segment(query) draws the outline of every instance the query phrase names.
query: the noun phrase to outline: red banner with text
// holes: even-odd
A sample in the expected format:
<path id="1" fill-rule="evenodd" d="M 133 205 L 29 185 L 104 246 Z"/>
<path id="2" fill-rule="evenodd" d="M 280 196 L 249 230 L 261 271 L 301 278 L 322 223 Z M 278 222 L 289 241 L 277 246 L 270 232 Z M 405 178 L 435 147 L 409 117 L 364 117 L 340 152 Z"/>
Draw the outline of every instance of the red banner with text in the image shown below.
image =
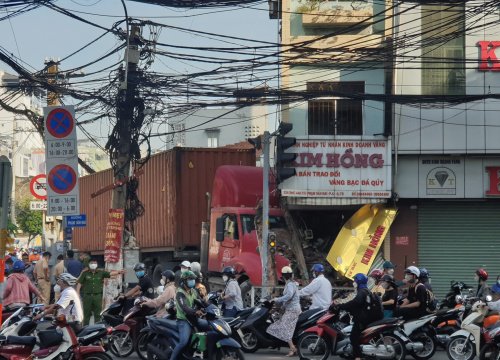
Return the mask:
<path id="1" fill-rule="evenodd" d="M 105 245 L 104 258 L 106 263 L 107 262 L 115 263 L 120 261 L 122 238 L 124 227 L 124 209 L 109 209 L 107 225 L 106 224 Z"/>

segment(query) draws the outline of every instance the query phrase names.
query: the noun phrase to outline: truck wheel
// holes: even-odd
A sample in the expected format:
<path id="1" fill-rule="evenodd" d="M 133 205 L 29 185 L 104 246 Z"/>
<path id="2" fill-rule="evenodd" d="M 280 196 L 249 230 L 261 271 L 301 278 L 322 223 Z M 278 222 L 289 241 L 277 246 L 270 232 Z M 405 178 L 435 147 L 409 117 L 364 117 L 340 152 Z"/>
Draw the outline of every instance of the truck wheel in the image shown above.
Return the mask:
<path id="1" fill-rule="evenodd" d="M 252 285 L 249 279 L 240 284 L 240 286 L 243 302 L 245 307 L 251 307 L 251 290 L 253 286 Z"/>

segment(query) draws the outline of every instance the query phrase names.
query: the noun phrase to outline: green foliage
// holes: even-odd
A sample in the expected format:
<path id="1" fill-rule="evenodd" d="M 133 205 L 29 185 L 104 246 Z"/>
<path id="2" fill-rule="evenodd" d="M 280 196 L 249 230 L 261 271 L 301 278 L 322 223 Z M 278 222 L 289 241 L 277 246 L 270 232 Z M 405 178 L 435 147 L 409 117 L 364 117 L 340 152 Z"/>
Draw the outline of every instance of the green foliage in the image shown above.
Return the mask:
<path id="1" fill-rule="evenodd" d="M 24 199 L 16 204 L 16 218 L 18 226 L 21 231 L 29 236 L 28 242 L 29 241 L 39 234 L 42 234 L 42 223 L 43 219 L 41 211 L 36 211 L 30 210 L 30 199 Z"/>

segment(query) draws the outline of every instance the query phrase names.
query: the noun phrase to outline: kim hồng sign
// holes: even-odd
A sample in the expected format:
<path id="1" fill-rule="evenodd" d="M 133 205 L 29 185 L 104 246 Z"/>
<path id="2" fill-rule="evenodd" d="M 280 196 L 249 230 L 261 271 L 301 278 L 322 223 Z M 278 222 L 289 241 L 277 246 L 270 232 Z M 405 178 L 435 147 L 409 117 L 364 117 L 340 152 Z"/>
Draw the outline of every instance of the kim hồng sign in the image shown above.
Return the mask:
<path id="1" fill-rule="evenodd" d="M 284 181 L 280 187 L 283 196 L 298 197 L 363 198 L 391 198 L 391 150 L 390 141 L 386 140 L 366 139 L 361 140 L 349 139 L 301 138 L 297 137 L 297 144 L 288 151 L 298 154 L 294 164 L 297 175 Z"/>

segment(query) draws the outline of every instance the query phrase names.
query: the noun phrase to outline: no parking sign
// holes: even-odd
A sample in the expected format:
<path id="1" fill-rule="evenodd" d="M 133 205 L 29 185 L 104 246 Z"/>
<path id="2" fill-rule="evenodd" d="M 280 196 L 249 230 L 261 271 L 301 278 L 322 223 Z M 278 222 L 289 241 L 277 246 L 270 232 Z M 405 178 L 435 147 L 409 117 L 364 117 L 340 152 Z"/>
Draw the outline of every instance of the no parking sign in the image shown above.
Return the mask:
<path id="1" fill-rule="evenodd" d="M 58 215 L 80 215 L 79 202 L 78 173 L 78 154 L 77 147 L 76 126 L 74 118 L 74 108 L 71 106 L 44 107 L 45 138 L 46 152 L 47 198 L 47 213 L 49 216 Z"/>

